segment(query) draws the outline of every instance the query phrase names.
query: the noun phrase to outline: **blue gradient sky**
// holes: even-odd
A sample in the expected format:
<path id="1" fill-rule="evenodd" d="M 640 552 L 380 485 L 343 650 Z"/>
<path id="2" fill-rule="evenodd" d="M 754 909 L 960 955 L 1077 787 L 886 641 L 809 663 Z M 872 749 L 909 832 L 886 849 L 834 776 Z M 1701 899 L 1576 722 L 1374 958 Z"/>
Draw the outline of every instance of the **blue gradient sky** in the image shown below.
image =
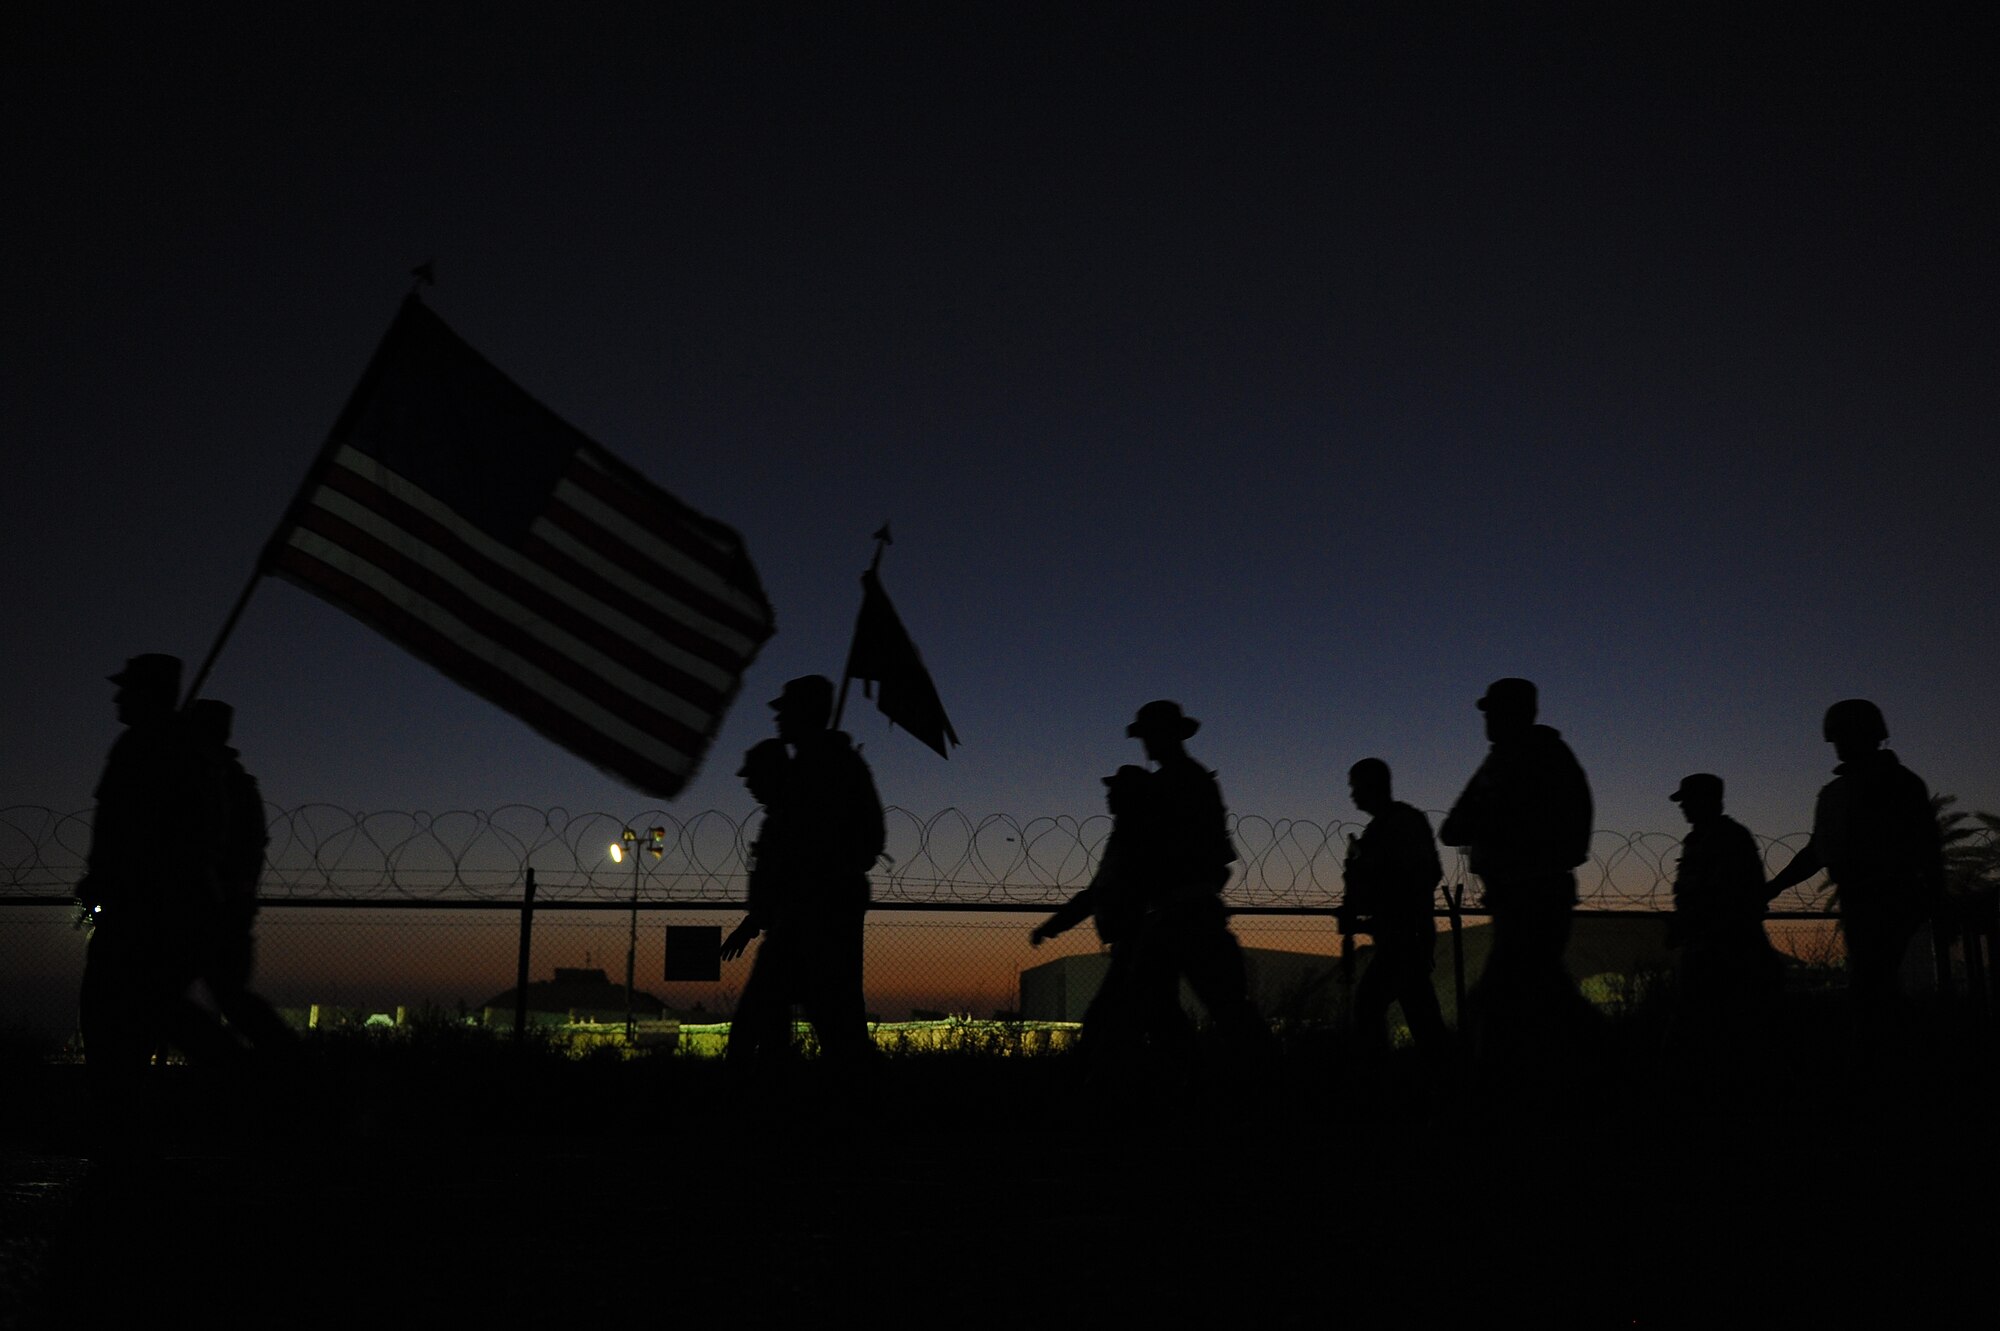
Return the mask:
<path id="1" fill-rule="evenodd" d="M 157 15 L 36 6 L 2 57 L 19 231 L 4 258 L 9 520 L 0 534 L 18 701 L 0 719 L 0 801 L 83 807 L 115 729 L 104 675 L 137 650 L 201 656 L 420 261 L 437 258 L 436 310 L 526 388 L 674 492 L 743 531 L 780 623 L 682 810 L 749 806 L 732 773 L 784 678 L 841 664 L 875 525 L 896 525 L 883 573 L 965 743 L 946 764 L 862 705 L 850 719 L 892 804 L 1026 815 L 1096 811 L 1099 776 L 1139 753 L 1122 728 L 1139 702 L 1174 696 L 1205 724 L 1192 745 L 1241 813 L 1348 818 L 1344 769 L 1382 755 L 1413 803 L 1446 806 L 1485 748 L 1472 701 L 1492 676 L 1529 675 L 1593 778 L 1604 828 L 1676 829 L 1666 794 L 1687 770 L 1721 772 L 1739 816 L 1766 835 L 1801 830 L 1832 759 L 1817 723 L 1834 698 L 1875 697 L 1909 765 L 1971 807 L 2000 808 L 2000 638 L 1995 626 L 1996 224 L 1990 14 L 1968 8 L 1786 16 L 1633 5 L 1535 12 L 1395 6 L 1251 23 L 1202 6 L 1083 17 L 1029 7 L 846 12 L 837 20 L 745 6 L 600 8 L 569 18 L 443 7 Z M 260 588 L 208 691 L 239 706 L 238 742 L 274 802 L 436 810 L 516 803 L 639 812 L 641 800 L 292 586 Z"/>

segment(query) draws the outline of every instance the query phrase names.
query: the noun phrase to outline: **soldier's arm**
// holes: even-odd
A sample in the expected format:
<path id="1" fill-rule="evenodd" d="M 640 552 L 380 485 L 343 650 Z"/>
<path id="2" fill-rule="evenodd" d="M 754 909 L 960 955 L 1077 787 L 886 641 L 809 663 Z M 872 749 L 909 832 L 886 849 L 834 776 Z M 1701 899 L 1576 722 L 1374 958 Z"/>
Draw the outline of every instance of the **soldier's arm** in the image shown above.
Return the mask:
<path id="1" fill-rule="evenodd" d="M 1438 838 L 1443 844 L 1458 847 L 1466 846 L 1481 838 L 1483 826 L 1490 818 L 1486 807 L 1489 803 L 1485 780 L 1484 766 L 1473 775 L 1438 830 Z"/>
<path id="2" fill-rule="evenodd" d="M 147 786 L 147 774 L 140 744 L 129 731 L 113 745 L 95 790 L 90 845 L 85 858 L 85 872 L 75 887 L 77 898 L 93 908 L 118 895 L 143 876 L 150 847 L 145 819 L 140 814 L 141 793 Z"/>
<path id="3" fill-rule="evenodd" d="M 1794 857 L 1791 862 L 1765 885 L 1765 898 L 1768 902 L 1789 888 L 1805 881 L 1824 868 L 1823 860 L 1815 841 L 1810 840 Z"/>
<path id="4" fill-rule="evenodd" d="M 254 777 L 245 773 L 242 779 L 242 815 L 252 829 L 250 838 L 255 840 L 261 855 L 268 850 L 270 839 L 269 825 L 266 808 L 259 785 Z"/>
<path id="5" fill-rule="evenodd" d="M 870 769 L 859 753 L 849 750 L 854 780 L 850 788 L 853 794 L 852 816 L 858 837 L 857 852 L 865 852 L 865 862 L 861 867 L 864 872 L 872 868 L 886 851 L 886 822 L 884 809 Z"/>
<path id="6" fill-rule="evenodd" d="M 1582 865 L 1591 859 L 1591 844 L 1594 837 L 1594 801 L 1585 772 L 1572 754 L 1567 764 L 1572 823 L 1570 831 L 1575 840 L 1564 852 L 1574 865 Z"/>
<path id="7" fill-rule="evenodd" d="M 1469 790 L 1460 796 L 1439 828 L 1438 837 L 1442 844 L 1457 847 L 1468 845 L 1472 840 L 1468 827 L 1472 817 L 1467 809 Z"/>
<path id="8" fill-rule="evenodd" d="M 756 938 L 762 931 L 755 915 L 747 915 L 744 919 L 721 944 L 719 955 L 724 960 L 733 960 L 747 948 L 748 943 Z"/>
<path id="9" fill-rule="evenodd" d="M 1761 895 L 1766 891 L 1762 853 L 1751 833 L 1739 824 L 1733 829 L 1728 872 L 1732 896 L 1739 898 L 1747 893 L 1757 897 L 1767 905 L 1769 900 Z"/>
<path id="10" fill-rule="evenodd" d="M 1091 915 L 1095 908 L 1094 897 L 1095 883 L 1077 893 L 1066 903 L 1031 931 L 1030 942 L 1037 947 L 1041 942 L 1061 935 Z"/>
<path id="11" fill-rule="evenodd" d="M 1399 885 L 1407 889 L 1413 897 L 1421 895 L 1427 903 L 1432 901 L 1435 888 L 1443 878 L 1443 866 L 1428 818 L 1412 807 L 1402 818 L 1398 828 L 1399 836 L 1397 874 Z"/>

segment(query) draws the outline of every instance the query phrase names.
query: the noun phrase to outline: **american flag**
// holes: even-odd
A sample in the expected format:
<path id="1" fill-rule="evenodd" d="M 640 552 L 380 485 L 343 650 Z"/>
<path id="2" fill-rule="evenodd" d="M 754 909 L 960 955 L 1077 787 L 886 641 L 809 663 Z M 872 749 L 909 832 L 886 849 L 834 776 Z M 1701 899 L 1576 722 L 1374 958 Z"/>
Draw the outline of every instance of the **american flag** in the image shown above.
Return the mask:
<path id="1" fill-rule="evenodd" d="M 465 343 L 413 294 L 403 304 L 265 557 L 264 568 L 316 593 L 583 758 L 646 794 L 671 798 L 693 774 L 759 648 L 774 630 L 772 611 L 736 531 L 691 509 L 609 454 L 533 398 Z"/>

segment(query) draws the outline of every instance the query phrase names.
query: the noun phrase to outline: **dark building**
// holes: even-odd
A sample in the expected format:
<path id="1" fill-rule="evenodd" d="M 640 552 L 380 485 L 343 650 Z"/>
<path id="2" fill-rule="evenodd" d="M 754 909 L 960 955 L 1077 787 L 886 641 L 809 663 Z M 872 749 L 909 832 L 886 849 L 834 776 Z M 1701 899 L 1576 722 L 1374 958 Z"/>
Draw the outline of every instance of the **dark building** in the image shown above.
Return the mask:
<path id="1" fill-rule="evenodd" d="M 623 984 L 611 980 L 601 968 L 556 968 L 551 980 L 531 981 L 526 987 L 528 1020 L 540 1024 L 623 1024 L 628 1013 L 627 992 Z M 479 1004 L 488 1025 L 511 1023 L 517 1006 L 518 988 L 512 988 Z M 635 988 L 630 997 L 630 1013 L 639 1022 L 656 1022 L 674 1016 L 657 997 Z"/>

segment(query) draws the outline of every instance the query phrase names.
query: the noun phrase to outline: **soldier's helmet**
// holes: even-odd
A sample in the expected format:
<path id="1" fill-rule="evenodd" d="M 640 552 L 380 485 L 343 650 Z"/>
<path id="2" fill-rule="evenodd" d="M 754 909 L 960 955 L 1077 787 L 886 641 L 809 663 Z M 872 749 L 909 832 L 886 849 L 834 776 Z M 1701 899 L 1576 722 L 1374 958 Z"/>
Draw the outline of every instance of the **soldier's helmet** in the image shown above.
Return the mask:
<path id="1" fill-rule="evenodd" d="M 1884 717 L 1875 703 L 1865 699 L 1853 698 L 1836 702 L 1826 712 L 1823 724 L 1823 738 L 1830 743 L 1846 739 L 1865 743 L 1886 741 L 1888 734 Z"/>
<path id="2" fill-rule="evenodd" d="M 1351 785 L 1366 786 L 1371 785 L 1386 788 L 1391 784 L 1391 772 L 1385 760 L 1369 756 L 1358 761 L 1350 767 L 1348 777 Z"/>
<path id="3" fill-rule="evenodd" d="M 1144 704 L 1126 729 L 1127 737 L 1140 738 L 1148 734 L 1163 734 L 1173 739 L 1184 740 L 1198 732 L 1200 722 L 1185 716 L 1179 703 L 1171 700 L 1159 699 Z"/>
<path id="4" fill-rule="evenodd" d="M 1475 704 L 1479 710 L 1504 716 L 1520 716 L 1532 721 L 1538 713 L 1538 690 L 1533 682 L 1523 678 L 1509 677 L 1493 681 Z"/>
<path id="5" fill-rule="evenodd" d="M 809 675 L 787 681 L 778 697 L 770 701 L 769 707 L 781 716 L 793 716 L 810 725 L 823 726 L 827 724 L 834 704 L 834 691 L 832 683 L 826 676 Z"/>
<path id="6" fill-rule="evenodd" d="M 161 700 L 171 705 L 178 696 L 183 664 L 179 657 L 158 653 L 148 653 L 129 658 L 123 669 L 106 679 L 132 695 Z"/>
<path id="7" fill-rule="evenodd" d="M 1710 801 L 1718 805 L 1723 801 L 1725 785 L 1721 777 L 1710 773 L 1694 773 L 1683 777 L 1675 791 L 1667 797 L 1673 802 L 1682 803 L 1692 800 L 1699 805 Z"/>

